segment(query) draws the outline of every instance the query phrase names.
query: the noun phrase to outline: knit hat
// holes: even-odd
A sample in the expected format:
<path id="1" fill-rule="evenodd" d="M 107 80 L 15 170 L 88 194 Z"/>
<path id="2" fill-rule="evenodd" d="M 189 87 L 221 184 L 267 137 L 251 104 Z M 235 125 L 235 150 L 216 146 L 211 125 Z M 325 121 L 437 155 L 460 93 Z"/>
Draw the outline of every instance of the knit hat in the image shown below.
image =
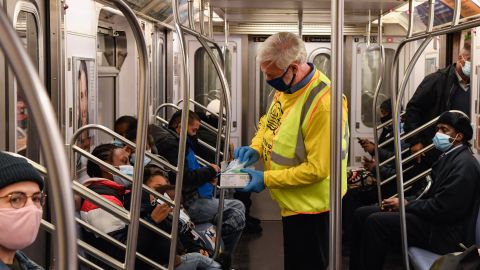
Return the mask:
<path id="1" fill-rule="evenodd" d="M 27 181 L 31 181 L 36 182 L 39 186 L 41 191 L 43 190 L 44 184 L 43 178 L 41 176 L 34 167 L 27 162 L 25 158 L 16 157 L 6 153 L 0 152 L 0 189 L 4 187 L 15 183 Z"/>
<path id="2" fill-rule="evenodd" d="M 473 134 L 473 130 L 470 124 L 470 120 L 467 116 L 462 113 L 454 112 L 447 112 L 449 111 L 442 113 L 437 122 L 437 124 L 439 123 L 446 124 L 451 126 L 458 132 L 462 133 L 464 136 L 464 142 L 468 141 L 472 138 Z"/>

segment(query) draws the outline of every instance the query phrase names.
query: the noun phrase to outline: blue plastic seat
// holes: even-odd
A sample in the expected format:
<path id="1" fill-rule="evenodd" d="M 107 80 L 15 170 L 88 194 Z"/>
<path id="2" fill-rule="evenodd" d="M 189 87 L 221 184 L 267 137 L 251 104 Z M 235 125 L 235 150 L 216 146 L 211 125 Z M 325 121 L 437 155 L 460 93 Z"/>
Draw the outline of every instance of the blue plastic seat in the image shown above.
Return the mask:
<path id="1" fill-rule="evenodd" d="M 441 256 L 441 255 L 431 252 L 427 250 L 416 247 L 410 247 L 408 251 L 410 261 L 412 265 L 415 270 L 429 270 L 431 266 L 437 258 Z M 480 244 L 480 208 L 477 217 L 476 226 L 475 241 L 478 247 Z"/>

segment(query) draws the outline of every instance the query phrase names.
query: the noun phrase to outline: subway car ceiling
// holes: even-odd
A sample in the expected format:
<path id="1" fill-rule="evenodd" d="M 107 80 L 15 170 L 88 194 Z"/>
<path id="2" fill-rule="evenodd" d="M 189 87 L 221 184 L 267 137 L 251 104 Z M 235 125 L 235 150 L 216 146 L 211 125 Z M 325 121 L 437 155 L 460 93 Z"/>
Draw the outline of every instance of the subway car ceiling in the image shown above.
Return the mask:
<path id="1" fill-rule="evenodd" d="M 213 9 L 213 24 L 214 32 L 224 33 L 224 20 L 228 20 L 229 34 L 253 34 L 268 35 L 280 31 L 298 31 L 298 22 L 302 22 L 303 35 L 330 35 L 331 28 L 330 21 L 330 0 L 289 1 L 285 0 L 273 1 L 259 1 L 253 0 L 239 1 L 211 0 L 203 7 L 205 19 L 208 15 L 208 5 Z M 408 2 L 396 0 L 379 1 L 359 0 L 346 0 L 345 4 L 345 22 L 344 34 L 349 35 L 364 35 L 366 30 L 365 26 L 369 21 L 373 22 L 372 31 L 376 31 L 375 27 L 378 15 L 382 14 L 382 19 L 385 26 L 392 25 L 400 25 L 401 36 L 408 26 Z M 171 1 L 146 1 L 126 0 L 129 6 L 141 15 L 155 20 L 165 27 L 173 28 L 173 17 L 171 5 Z M 434 27 L 442 26 L 452 21 L 455 0 L 440 0 L 435 2 L 435 12 Z M 414 0 L 414 33 L 425 31 L 428 18 L 428 1 L 420 0 Z M 477 1 L 462 1 L 461 19 L 471 18 L 480 15 L 480 8 Z M 182 21 L 187 21 L 188 0 L 180 0 L 180 14 Z M 195 22 L 199 23 L 200 5 L 199 0 L 192 0 Z"/>

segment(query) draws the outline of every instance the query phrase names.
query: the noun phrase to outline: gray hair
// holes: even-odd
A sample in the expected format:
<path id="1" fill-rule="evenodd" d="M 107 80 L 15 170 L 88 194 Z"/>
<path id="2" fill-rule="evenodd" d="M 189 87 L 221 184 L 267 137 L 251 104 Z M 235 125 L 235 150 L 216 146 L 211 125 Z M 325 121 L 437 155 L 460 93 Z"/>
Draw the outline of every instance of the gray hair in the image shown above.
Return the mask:
<path id="1" fill-rule="evenodd" d="M 259 52 L 257 56 L 258 63 L 270 62 L 276 66 L 281 69 L 286 69 L 290 64 L 294 62 L 298 62 L 302 64 L 306 62 L 307 55 L 304 43 L 301 38 L 297 35 L 293 33 L 285 32 L 279 32 L 266 39 L 264 43 L 260 47 Z"/>

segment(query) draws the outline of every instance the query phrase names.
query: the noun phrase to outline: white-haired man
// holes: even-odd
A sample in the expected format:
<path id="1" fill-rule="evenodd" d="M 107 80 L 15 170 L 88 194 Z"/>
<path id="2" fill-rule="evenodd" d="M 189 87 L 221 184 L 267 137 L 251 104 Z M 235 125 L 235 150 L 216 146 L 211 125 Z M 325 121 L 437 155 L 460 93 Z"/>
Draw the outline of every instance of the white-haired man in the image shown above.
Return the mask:
<path id="1" fill-rule="evenodd" d="M 261 118 L 258 131 L 252 141 L 251 145 L 241 147 L 235 151 L 235 157 L 247 162 L 247 166 L 254 164 L 261 156 L 265 163 L 265 171 L 245 169 L 251 176 L 252 180 L 244 190 L 260 192 L 267 187 L 273 199 L 277 201 L 281 209 L 283 227 L 284 249 L 284 264 L 286 270 L 326 269 L 328 262 L 328 249 L 330 162 L 330 80 L 310 63 L 306 63 L 306 52 L 304 43 L 296 34 L 281 32 L 271 36 L 263 43 L 257 56 L 261 69 L 268 83 L 277 90 L 267 114 Z M 342 146 L 342 171 L 343 191 L 346 192 L 346 169 L 348 133 L 347 116 L 347 103 L 344 97 L 342 126 L 344 131 Z"/>

